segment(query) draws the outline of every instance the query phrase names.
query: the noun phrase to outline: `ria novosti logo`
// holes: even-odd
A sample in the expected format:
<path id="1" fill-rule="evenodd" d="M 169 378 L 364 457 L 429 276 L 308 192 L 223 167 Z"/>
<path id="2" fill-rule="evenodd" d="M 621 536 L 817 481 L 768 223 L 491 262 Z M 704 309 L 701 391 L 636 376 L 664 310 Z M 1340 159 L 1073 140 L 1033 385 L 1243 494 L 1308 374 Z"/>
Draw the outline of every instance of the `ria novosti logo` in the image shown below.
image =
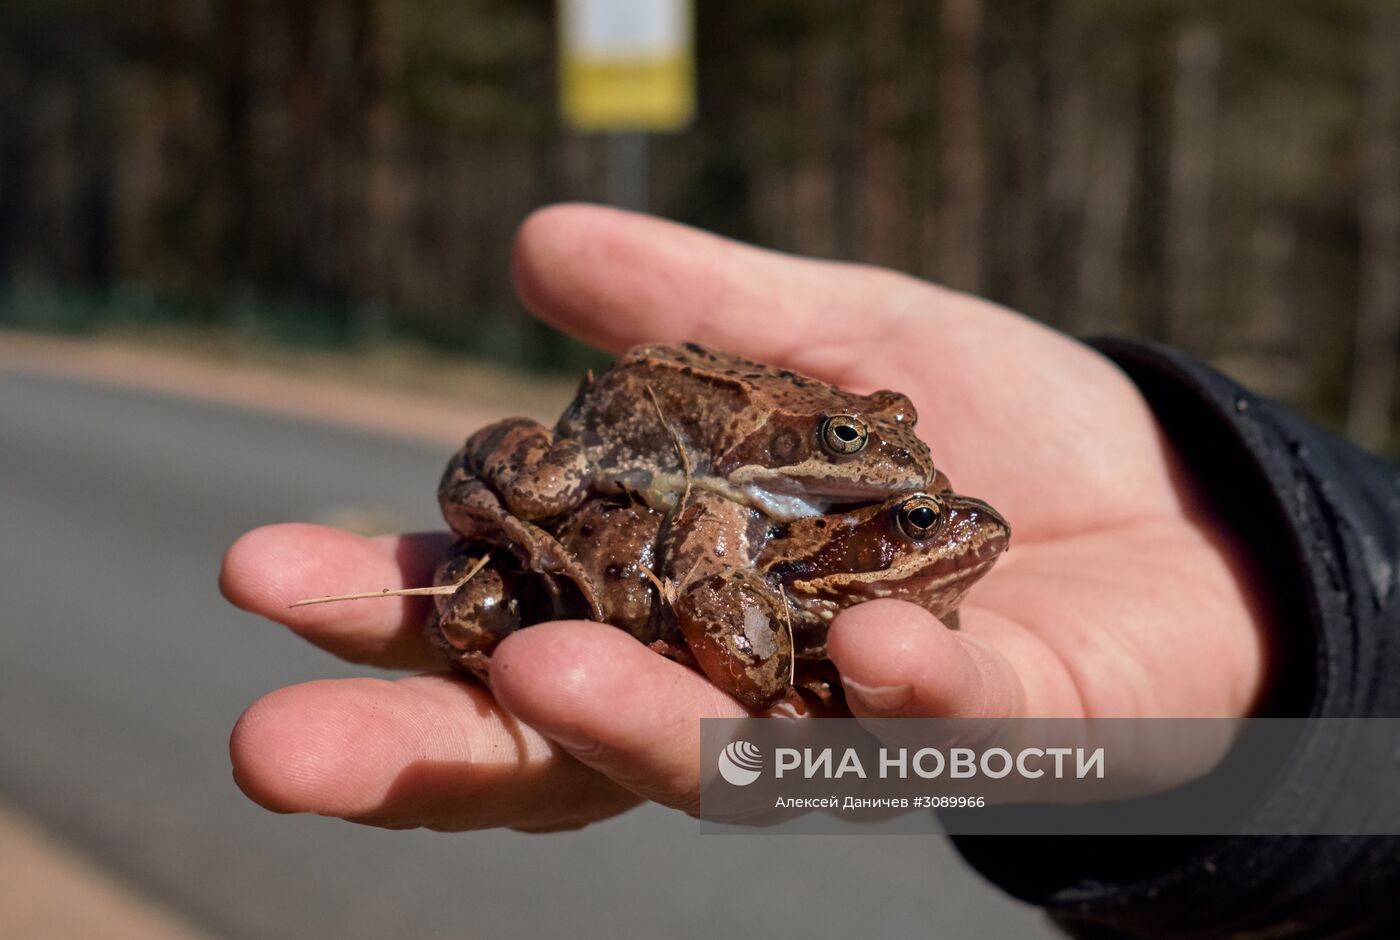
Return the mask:
<path id="1" fill-rule="evenodd" d="M 740 740 L 728 744 L 721 752 L 718 759 L 718 769 L 724 780 L 734 786 L 746 786 L 756 781 L 761 774 L 763 765 L 762 754 L 757 746 L 747 741 Z"/>

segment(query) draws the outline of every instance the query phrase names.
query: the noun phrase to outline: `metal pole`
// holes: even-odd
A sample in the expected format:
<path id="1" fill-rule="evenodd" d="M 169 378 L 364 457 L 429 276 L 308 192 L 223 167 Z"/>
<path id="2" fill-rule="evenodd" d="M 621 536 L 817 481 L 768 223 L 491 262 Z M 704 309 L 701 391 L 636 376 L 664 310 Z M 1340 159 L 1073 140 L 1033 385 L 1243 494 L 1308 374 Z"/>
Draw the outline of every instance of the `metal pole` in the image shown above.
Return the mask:
<path id="1" fill-rule="evenodd" d="M 642 132 L 623 132 L 607 135 L 606 165 L 607 199 L 612 206 L 645 213 L 649 211 L 649 167 L 648 136 Z"/>

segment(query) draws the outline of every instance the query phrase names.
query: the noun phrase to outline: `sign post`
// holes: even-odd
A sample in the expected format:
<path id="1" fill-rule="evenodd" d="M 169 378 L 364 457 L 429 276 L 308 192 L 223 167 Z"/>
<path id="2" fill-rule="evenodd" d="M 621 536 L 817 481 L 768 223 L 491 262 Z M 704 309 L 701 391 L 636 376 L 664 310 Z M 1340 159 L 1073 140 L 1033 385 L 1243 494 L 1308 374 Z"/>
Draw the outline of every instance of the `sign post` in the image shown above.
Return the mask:
<path id="1" fill-rule="evenodd" d="M 619 206 L 646 212 L 648 187 L 647 134 L 683 129 L 693 119 L 695 108 L 695 75 L 691 0 L 560 0 L 560 91 L 562 115 L 569 125 L 584 133 L 608 133 L 607 168 L 608 200 Z"/>

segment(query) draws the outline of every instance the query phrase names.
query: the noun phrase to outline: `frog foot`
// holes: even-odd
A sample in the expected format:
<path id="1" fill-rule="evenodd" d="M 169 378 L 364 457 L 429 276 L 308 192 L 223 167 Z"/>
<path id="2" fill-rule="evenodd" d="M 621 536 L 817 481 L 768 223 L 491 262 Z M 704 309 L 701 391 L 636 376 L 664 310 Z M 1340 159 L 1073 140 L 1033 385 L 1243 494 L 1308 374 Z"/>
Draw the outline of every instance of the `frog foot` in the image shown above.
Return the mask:
<path id="1" fill-rule="evenodd" d="M 511 418 L 489 425 L 470 436 L 450 465 L 443 484 L 448 484 L 455 468 L 465 475 L 478 475 L 501 499 L 512 514 L 529 522 L 561 515 L 578 506 L 587 495 L 589 464 L 583 448 L 577 441 L 566 438 L 556 439 L 552 431 L 535 421 L 524 418 Z"/>
<path id="2" fill-rule="evenodd" d="M 728 570 L 682 587 L 672 607 L 686 641 L 699 667 L 714 684 L 753 711 L 765 711 L 784 697 L 791 683 L 794 663 L 790 617 L 780 591 L 753 569 L 740 568 Z"/>
<path id="3" fill-rule="evenodd" d="M 486 683 L 489 679 L 489 657 L 501 640 L 521 625 L 520 606 L 515 596 L 514 578 L 498 564 L 482 565 L 483 553 L 491 550 L 479 544 L 458 542 L 438 568 L 434 583 L 457 587 L 452 593 L 435 596 L 435 615 L 429 619 L 426 632 L 430 640 L 447 655 L 454 667 L 470 672 Z"/>

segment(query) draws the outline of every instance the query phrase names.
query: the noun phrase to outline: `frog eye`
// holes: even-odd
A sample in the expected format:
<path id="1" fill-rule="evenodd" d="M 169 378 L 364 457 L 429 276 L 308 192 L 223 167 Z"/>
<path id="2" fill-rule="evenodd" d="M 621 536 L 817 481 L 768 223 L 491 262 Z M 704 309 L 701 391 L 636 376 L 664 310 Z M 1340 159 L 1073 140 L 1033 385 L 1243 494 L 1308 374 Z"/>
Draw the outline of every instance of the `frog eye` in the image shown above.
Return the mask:
<path id="1" fill-rule="evenodd" d="M 829 453 L 841 456 L 849 456 L 861 452 L 868 442 L 869 434 L 866 424 L 859 418 L 852 415 L 830 415 L 823 420 L 819 432 L 822 445 Z"/>
<path id="2" fill-rule="evenodd" d="M 943 517 L 942 505 L 935 497 L 924 495 L 911 497 L 901 504 L 896 515 L 898 526 L 905 535 L 916 540 L 922 540 L 930 537 L 937 531 Z"/>

